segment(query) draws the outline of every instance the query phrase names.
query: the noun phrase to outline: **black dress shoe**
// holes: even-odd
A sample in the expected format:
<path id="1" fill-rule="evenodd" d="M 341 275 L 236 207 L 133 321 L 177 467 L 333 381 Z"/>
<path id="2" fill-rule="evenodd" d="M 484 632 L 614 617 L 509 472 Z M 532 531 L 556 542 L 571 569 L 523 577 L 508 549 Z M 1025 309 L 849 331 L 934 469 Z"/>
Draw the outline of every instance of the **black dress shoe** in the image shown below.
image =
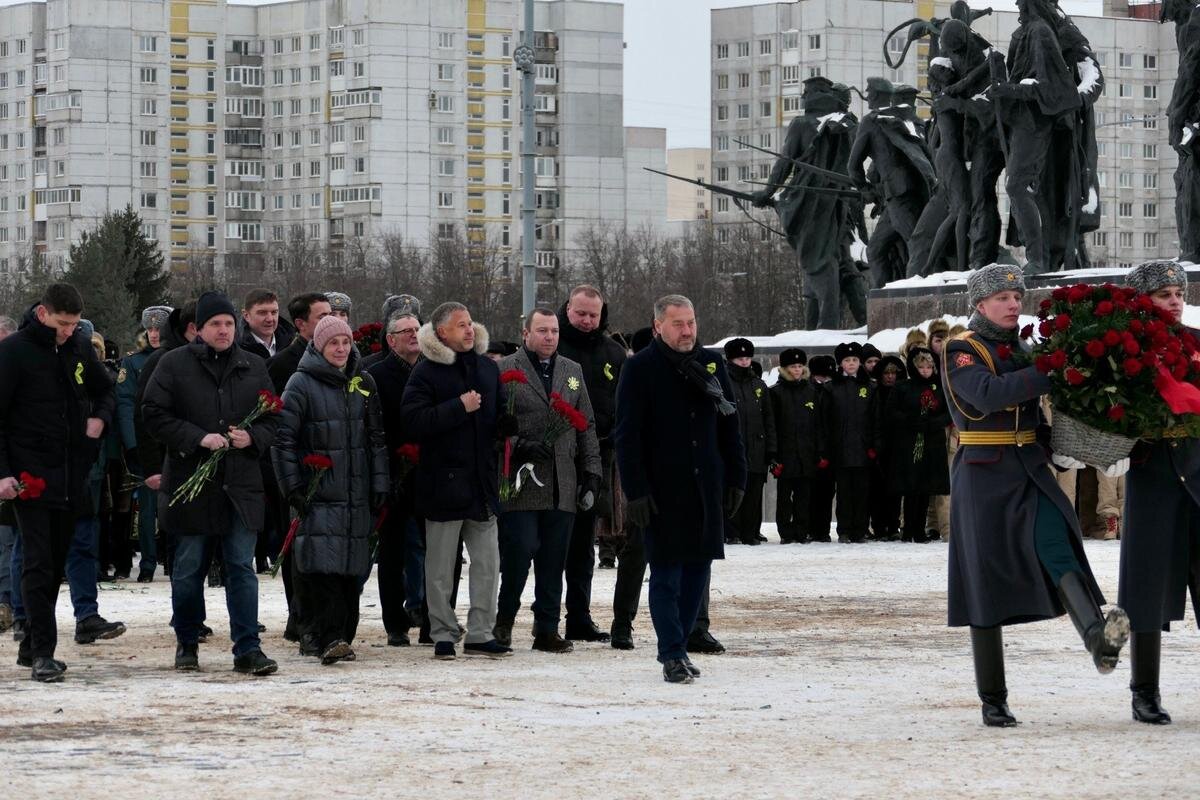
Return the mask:
<path id="1" fill-rule="evenodd" d="M 116 638 L 126 632 L 126 626 L 121 622 L 109 622 L 99 615 L 94 615 L 84 620 L 77 622 L 74 639 L 77 644 L 91 644 L 99 639 L 104 640 Z"/>
<path id="2" fill-rule="evenodd" d="M 301 636 L 299 647 L 299 654 L 302 656 L 320 656 L 323 652 L 313 635 L 307 632 Z"/>
<path id="3" fill-rule="evenodd" d="M 511 647 L 512 641 L 512 621 L 498 621 L 493 628 L 493 635 L 496 641 L 502 645 L 507 647 Z"/>
<path id="4" fill-rule="evenodd" d="M 387 642 L 388 646 L 395 647 L 407 647 L 411 644 L 409 636 L 406 632 L 398 632 L 400 633 L 388 634 Z"/>
<path id="5" fill-rule="evenodd" d="M 671 683 L 690 684 L 694 682 L 694 677 L 683 660 L 672 659 L 666 661 L 663 665 L 663 672 L 664 680 Z"/>
<path id="6" fill-rule="evenodd" d="M 1007 706 L 1006 696 L 986 696 L 981 693 L 981 710 L 983 723 L 990 727 L 1013 727 L 1019 724 Z"/>
<path id="7" fill-rule="evenodd" d="M 1172 721 L 1170 716 L 1166 710 L 1162 708 L 1160 695 L 1158 689 L 1134 689 L 1132 695 L 1132 714 L 1134 721 L 1156 725 L 1169 725 Z"/>
<path id="8" fill-rule="evenodd" d="M 199 627 L 198 640 L 201 643 L 205 643 L 214 633 L 213 629 L 205 624 L 201 624 Z"/>
<path id="9" fill-rule="evenodd" d="M 564 639 L 556 632 L 552 634 L 540 634 L 535 637 L 532 646 L 533 650 L 555 654 L 563 654 L 573 652 L 573 643 Z"/>
<path id="10" fill-rule="evenodd" d="M 635 649 L 631 630 L 622 630 L 614 628 L 611 635 L 610 644 L 613 649 L 624 650 L 631 650 Z"/>
<path id="11" fill-rule="evenodd" d="M 353 655 L 353 651 L 349 644 L 343 640 L 337 640 L 324 649 L 321 655 L 321 661 L 322 665 L 331 665 L 343 660 L 348 656 Z"/>
<path id="12" fill-rule="evenodd" d="M 26 668 L 31 668 L 34 660 L 28 652 L 23 653 L 19 651 L 16 662 L 18 666 Z M 67 665 L 60 660 L 54 659 L 55 662 L 63 672 L 67 671 Z"/>
<path id="13" fill-rule="evenodd" d="M 695 631 L 689 636 L 686 647 L 688 653 L 711 654 L 720 654 L 726 652 L 726 648 L 707 631 Z"/>
<path id="14" fill-rule="evenodd" d="M 185 644 L 181 643 L 177 645 L 174 666 L 175 670 L 180 671 L 195 671 L 199 669 L 198 654 L 198 644 Z"/>
<path id="15" fill-rule="evenodd" d="M 593 621 L 589 620 L 585 624 L 568 626 L 566 633 L 566 638 L 572 641 L 595 642 L 608 642 L 611 636 L 597 627 Z"/>
<path id="16" fill-rule="evenodd" d="M 689 657 L 685 656 L 682 660 L 688 670 L 693 677 L 700 677 L 701 671 L 690 659 Z"/>
<path id="17" fill-rule="evenodd" d="M 155 572 L 153 568 L 149 569 L 140 569 L 137 579 L 137 583 L 149 583 L 153 582 Z"/>
<path id="18" fill-rule="evenodd" d="M 62 682 L 66 669 L 66 665 L 52 658 L 44 657 L 39 657 L 32 660 L 31 679 L 40 682 L 47 683 Z"/>
<path id="19" fill-rule="evenodd" d="M 278 668 L 277 663 L 265 656 L 261 650 L 256 649 L 242 656 L 235 657 L 233 670 L 237 672 L 257 676 L 265 676 L 275 673 Z"/>

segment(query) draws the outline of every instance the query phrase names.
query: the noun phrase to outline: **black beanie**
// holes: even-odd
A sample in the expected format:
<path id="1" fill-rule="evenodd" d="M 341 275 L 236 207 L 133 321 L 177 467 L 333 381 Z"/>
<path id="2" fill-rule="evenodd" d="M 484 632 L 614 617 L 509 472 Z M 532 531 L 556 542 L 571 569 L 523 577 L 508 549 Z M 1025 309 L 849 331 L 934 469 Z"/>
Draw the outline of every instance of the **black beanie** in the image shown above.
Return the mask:
<path id="1" fill-rule="evenodd" d="M 873 345 L 868 343 L 861 346 L 861 360 L 865 361 L 871 358 L 882 358 L 882 353 Z"/>
<path id="2" fill-rule="evenodd" d="M 237 312 L 231 301 L 224 294 L 214 291 L 209 291 L 201 295 L 196 304 L 196 317 L 195 322 L 197 329 L 202 328 L 208 320 L 215 316 L 226 314 L 230 315 L 236 322 Z"/>
<path id="3" fill-rule="evenodd" d="M 647 347 L 653 341 L 654 335 L 652 328 L 646 327 L 638 330 L 633 334 L 630 340 L 630 349 L 635 353 L 639 352 Z"/>
<path id="4" fill-rule="evenodd" d="M 843 360 L 848 357 L 856 357 L 863 360 L 863 348 L 858 342 L 840 343 L 835 349 L 834 359 L 836 364 L 840 365 Z"/>
<path id="5" fill-rule="evenodd" d="M 833 358 L 827 355 L 820 355 L 813 358 L 809 364 L 810 373 L 814 376 L 832 378 L 836 372 L 836 364 Z"/>
<path id="6" fill-rule="evenodd" d="M 724 346 L 725 357 L 730 360 L 737 358 L 754 356 L 754 346 L 748 339 L 742 338 L 736 338 L 727 342 Z"/>
<path id="7" fill-rule="evenodd" d="M 781 352 L 779 358 L 779 364 L 782 369 L 792 365 L 806 365 L 808 360 L 804 350 L 797 348 L 788 348 Z"/>

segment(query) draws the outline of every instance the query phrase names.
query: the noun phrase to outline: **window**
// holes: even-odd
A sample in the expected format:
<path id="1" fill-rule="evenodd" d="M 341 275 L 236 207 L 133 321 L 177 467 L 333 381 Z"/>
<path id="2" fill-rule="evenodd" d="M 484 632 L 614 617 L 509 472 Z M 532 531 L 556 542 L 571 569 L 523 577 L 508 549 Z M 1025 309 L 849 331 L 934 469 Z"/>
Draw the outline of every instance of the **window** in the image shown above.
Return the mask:
<path id="1" fill-rule="evenodd" d="M 1118 218 L 1131 218 L 1132 216 L 1133 204 L 1130 202 L 1118 202 Z"/>
<path id="2" fill-rule="evenodd" d="M 16 39 L 16 51 L 17 55 L 22 55 L 26 53 L 26 47 L 27 43 L 25 39 Z"/>
<path id="3" fill-rule="evenodd" d="M 772 82 L 772 75 L 770 70 L 760 70 L 758 74 L 759 76 L 759 86 L 761 87 L 770 86 Z"/>
<path id="4" fill-rule="evenodd" d="M 1143 158 L 1148 159 L 1158 159 L 1158 150 L 1156 144 L 1143 144 Z"/>
<path id="5" fill-rule="evenodd" d="M 206 164 L 206 185 L 211 186 L 216 186 L 216 164 Z"/>
<path id="6" fill-rule="evenodd" d="M 289 104 L 290 110 L 291 115 L 300 115 L 302 112 L 302 101 L 299 99 L 292 99 Z"/>
<path id="7" fill-rule="evenodd" d="M 339 26 L 330 29 L 329 34 L 329 44 L 330 48 L 342 48 L 344 41 L 344 28 Z"/>
<path id="8" fill-rule="evenodd" d="M 153 84 L 157 82 L 157 70 L 154 68 L 146 68 L 144 67 L 140 69 L 140 81 L 144 84 Z"/>
<path id="9" fill-rule="evenodd" d="M 214 70 L 208 70 L 206 74 L 206 91 L 213 94 L 216 90 L 216 74 Z"/>
<path id="10" fill-rule="evenodd" d="M 283 117 L 283 100 L 274 100 L 271 107 L 272 109 L 272 117 Z"/>
<path id="11" fill-rule="evenodd" d="M 261 161 L 253 160 L 227 160 L 225 163 L 225 175 L 231 177 L 237 177 L 247 179 L 261 179 L 264 175 L 264 169 Z"/>
<path id="12" fill-rule="evenodd" d="M 1143 95 L 1144 99 L 1151 99 L 1149 100 L 1157 99 L 1157 85 L 1153 84 L 1149 84 L 1144 86 L 1143 87 Z"/>
<path id="13" fill-rule="evenodd" d="M 15 75 L 15 86 L 20 87 L 25 85 L 26 81 L 26 71 L 21 69 L 17 69 Z"/>
<path id="14" fill-rule="evenodd" d="M 139 173 L 141 178 L 153 178 L 157 176 L 157 163 L 153 161 L 141 161 L 139 164 Z"/>
<path id="15" fill-rule="evenodd" d="M 344 143 L 345 139 L 345 127 L 344 123 L 338 123 L 330 125 L 330 140 L 331 144 L 335 144 Z"/>
<path id="16" fill-rule="evenodd" d="M 301 209 L 303 204 L 303 197 L 301 193 L 296 193 L 292 195 L 291 204 L 292 209 Z"/>
<path id="17" fill-rule="evenodd" d="M 750 57 L 750 43 L 748 42 L 741 42 L 737 43 L 737 57 Z"/>
<path id="18" fill-rule="evenodd" d="M 65 34 L 61 32 L 57 32 L 53 34 L 53 49 L 57 51 L 65 49 Z"/>
<path id="19" fill-rule="evenodd" d="M 772 146 L 772 141 L 773 137 L 771 133 L 759 133 L 759 146 L 765 148 L 770 149 Z"/>
<path id="20" fill-rule="evenodd" d="M 1143 68 L 1147 70 L 1157 70 L 1157 55 L 1145 54 L 1143 57 Z"/>
<path id="21" fill-rule="evenodd" d="M 728 106 L 723 104 L 717 106 L 716 113 L 716 119 L 719 121 L 723 121 L 728 120 Z"/>
<path id="22" fill-rule="evenodd" d="M 240 84 L 246 86 L 253 86 L 258 87 L 263 85 L 263 72 L 261 67 L 235 66 L 226 68 L 225 79 L 226 83 Z"/>
<path id="23" fill-rule="evenodd" d="M 322 173 L 322 160 L 312 160 L 310 162 L 309 177 L 320 177 Z"/>
<path id="24" fill-rule="evenodd" d="M 157 194 L 153 192 L 142 192 L 140 200 L 140 208 L 157 208 Z"/>
<path id="25" fill-rule="evenodd" d="M 309 49 L 313 51 L 319 50 L 321 45 L 321 38 L 320 34 L 309 34 Z"/>
<path id="26" fill-rule="evenodd" d="M 773 51 L 773 43 L 771 39 L 761 39 L 759 42 L 759 55 L 770 55 Z"/>
<path id="27" fill-rule="evenodd" d="M 728 44 L 718 44 L 716 47 L 716 58 L 720 60 L 729 59 L 729 48 Z"/>
<path id="28" fill-rule="evenodd" d="M 506 192 L 501 194 L 501 213 L 506 216 L 511 214 L 511 193 Z"/>
<path id="29" fill-rule="evenodd" d="M 822 49 L 822 39 L 821 34 L 810 34 L 808 37 L 808 49 L 811 51 L 818 51 Z"/>
<path id="30" fill-rule="evenodd" d="M 792 65 L 782 67 L 782 85 L 797 85 L 800 80 L 800 69 L 799 65 Z"/>
<path id="31" fill-rule="evenodd" d="M 321 130 L 318 128 L 312 128 L 309 132 L 310 145 L 316 146 L 321 144 Z"/>
<path id="32" fill-rule="evenodd" d="M 330 77 L 340 77 L 344 75 L 344 60 L 335 60 L 329 62 L 329 73 Z"/>
<path id="33" fill-rule="evenodd" d="M 293 178 L 299 178 L 303 177 L 303 162 L 297 161 L 292 163 L 291 176 Z"/>
<path id="34" fill-rule="evenodd" d="M 1133 158 L 1133 144 L 1128 142 L 1122 142 L 1120 145 L 1120 158 Z"/>
<path id="35" fill-rule="evenodd" d="M 454 38 L 455 34 L 452 32 L 438 32 L 437 46 L 441 49 L 454 49 Z"/>
<path id="36" fill-rule="evenodd" d="M 1158 177 L 1157 173 L 1145 173 L 1143 176 L 1143 189 L 1158 189 Z"/>
<path id="37" fill-rule="evenodd" d="M 1119 232 L 1118 237 L 1118 246 L 1121 248 L 1131 248 L 1133 245 L 1133 232 Z"/>
<path id="38" fill-rule="evenodd" d="M 1158 125 L 1158 121 L 1157 118 L 1148 115 L 1143 117 L 1143 129 L 1157 129 Z"/>
<path id="39" fill-rule="evenodd" d="M 310 114 L 319 114 L 322 112 L 323 104 L 323 99 L 319 97 L 312 97 L 310 100 Z"/>
<path id="40" fill-rule="evenodd" d="M 438 208 L 454 208 L 454 194 L 451 192 L 438 192 Z"/>
<path id="41" fill-rule="evenodd" d="M 1119 84 L 1119 98 L 1131 98 L 1133 95 L 1133 89 L 1132 85 L 1124 83 Z"/>
<path id="42" fill-rule="evenodd" d="M 290 83 L 294 85 L 300 83 L 302 79 L 302 69 L 298 67 L 294 67 L 289 70 Z"/>
<path id="43" fill-rule="evenodd" d="M 453 95 L 439 94 L 437 97 L 437 111 L 441 113 L 453 113 L 455 109 L 455 98 Z"/>
<path id="44" fill-rule="evenodd" d="M 749 119 L 750 115 L 750 103 L 742 103 L 737 105 L 737 119 L 742 120 Z"/>
<path id="45" fill-rule="evenodd" d="M 206 215 L 211 217 L 216 215 L 216 196 L 212 194 L 208 194 L 206 197 Z"/>
<path id="46" fill-rule="evenodd" d="M 284 51 L 284 40 L 281 38 L 277 38 L 272 41 L 272 55 L 281 55 Z"/>
<path id="47" fill-rule="evenodd" d="M 437 143 L 440 145 L 453 145 L 454 141 L 454 128 L 442 126 L 437 129 Z"/>
<path id="48" fill-rule="evenodd" d="M 362 174 L 366 172 L 366 157 L 354 157 L 352 160 L 353 172 L 356 174 Z"/>
<path id="49" fill-rule="evenodd" d="M 302 131 L 298 130 L 293 130 L 289 132 L 290 146 L 294 148 L 300 147 L 302 143 Z"/>
<path id="50" fill-rule="evenodd" d="M 215 61 L 215 40 L 210 39 L 206 41 L 206 60 L 211 61 Z"/>
<path id="51" fill-rule="evenodd" d="M 799 112 L 800 108 L 800 99 L 797 95 L 792 97 L 782 97 L 782 110 L 784 114 Z"/>
<path id="52" fill-rule="evenodd" d="M 1156 249 L 1158 246 L 1158 234 L 1155 232 L 1148 232 L 1143 234 L 1143 247 L 1147 249 Z"/>
<path id="53" fill-rule="evenodd" d="M 331 156 L 329 160 L 330 162 L 329 166 L 330 172 L 337 171 L 341 171 L 345 169 L 345 155 L 339 155 L 337 156 Z"/>
<path id="54" fill-rule="evenodd" d="M 361 46 L 365 44 L 366 40 L 366 32 L 365 28 L 357 28 L 352 31 L 353 46 Z"/>
<path id="55" fill-rule="evenodd" d="M 450 81 L 454 80 L 454 64 L 437 64 L 437 80 Z"/>
<path id="56" fill-rule="evenodd" d="M 1108 243 L 1108 233 L 1103 231 L 1098 231 L 1093 234 L 1093 244 L 1097 247 L 1107 247 Z"/>
<path id="57" fill-rule="evenodd" d="M 142 52 L 157 52 L 157 37 L 143 35 L 139 37 L 139 50 Z M 24 41 L 23 40 L 19 40 L 19 44 Z"/>
<path id="58" fill-rule="evenodd" d="M 782 39 L 782 48 L 785 50 L 794 50 L 799 48 L 799 33 L 794 31 L 784 33 Z"/>
<path id="59" fill-rule="evenodd" d="M 738 167 L 738 180 L 742 182 L 748 181 L 751 176 L 751 167 L 748 165 L 742 165 Z"/>
<path id="60" fill-rule="evenodd" d="M 66 79 L 66 65 L 55 65 L 53 68 L 53 82 L 64 82 Z"/>
<path id="61" fill-rule="evenodd" d="M 272 70 L 272 85 L 277 86 L 283 85 L 285 78 L 285 71 L 282 69 L 277 68 L 277 69 Z"/>
<path id="62" fill-rule="evenodd" d="M 715 167 L 714 174 L 714 179 L 718 182 L 724 182 L 728 181 L 728 167 L 726 166 Z"/>
<path id="63" fill-rule="evenodd" d="M 729 137 L 726 135 L 716 136 L 716 150 L 719 152 L 725 152 L 729 150 Z"/>
<path id="64" fill-rule="evenodd" d="M 1120 172 L 1118 176 L 1118 184 L 1119 188 L 1131 188 L 1133 183 L 1132 178 L 1132 174 L 1128 172 Z"/>
<path id="65" fill-rule="evenodd" d="M 771 101 L 762 101 L 760 104 L 759 117 L 770 117 L 772 114 L 772 109 L 773 105 Z"/>
<path id="66" fill-rule="evenodd" d="M 542 84 L 558 84 L 558 68 L 550 64 L 537 64 L 536 69 L 535 82 Z"/>
<path id="67" fill-rule="evenodd" d="M 558 175 L 558 167 L 556 159 L 548 157 L 539 157 L 535 159 L 535 175 L 538 177 L 554 177 Z"/>
<path id="68" fill-rule="evenodd" d="M 145 98 L 141 100 L 141 115 L 146 116 L 152 116 L 157 114 L 157 103 L 155 99 Z"/>
<path id="69" fill-rule="evenodd" d="M 719 74 L 717 77 L 717 89 L 724 91 L 729 89 L 729 78 L 728 74 Z"/>
<path id="70" fill-rule="evenodd" d="M 225 239 L 248 241 L 262 241 L 262 227 L 260 223 L 232 222 L 226 224 Z"/>
<path id="71" fill-rule="evenodd" d="M 358 78 L 365 77 L 365 62 L 361 61 L 354 61 L 352 65 L 353 67 L 353 77 Z"/>
<path id="72" fill-rule="evenodd" d="M 1156 219 L 1158 216 L 1158 203 L 1143 203 L 1143 217 L 1149 219 Z"/>
<path id="73" fill-rule="evenodd" d="M 302 48 L 302 36 L 295 36 L 291 38 L 291 53 L 300 52 Z"/>
<path id="74" fill-rule="evenodd" d="M 1121 52 L 1119 55 L 1119 68 L 1132 68 L 1133 64 L 1133 54 Z"/>
<path id="75" fill-rule="evenodd" d="M 738 73 L 738 88 L 750 88 L 750 73 Z"/>
<path id="76" fill-rule="evenodd" d="M 263 115 L 262 99 L 255 97 L 226 97 L 225 104 L 225 114 L 238 115 L 249 118 L 261 118 Z"/>
<path id="77" fill-rule="evenodd" d="M 381 200 L 381 187 L 377 185 L 369 186 L 334 188 L 331 193 L 331 202 L 336 205 L 352 202 L 358 202 L 377 201 Z"/>
<path id="78" fill-rule="evenodd" d="M 53 145 L 61 145 L 65 144 L 65 128 L 59 127 L 53 129 L 52 136 Z"/>

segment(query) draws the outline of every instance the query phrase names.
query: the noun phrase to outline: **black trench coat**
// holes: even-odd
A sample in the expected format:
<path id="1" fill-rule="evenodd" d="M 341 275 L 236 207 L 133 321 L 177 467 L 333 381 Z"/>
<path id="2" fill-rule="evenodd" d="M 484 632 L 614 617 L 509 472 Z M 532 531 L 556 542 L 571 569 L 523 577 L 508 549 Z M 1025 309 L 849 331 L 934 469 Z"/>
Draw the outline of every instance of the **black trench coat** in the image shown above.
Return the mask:
<path id="1" fill-rule="evenodd" d="M 1099 605 L 1105 602 L 1086 559 L 1077 515 L 1051 473 L 1046 449 L 1037 442 L 1022 446 L 961 445 L 955 456 L 951 478 L 951 535 L 948 574 L 948 613 L 950 626 L 989 627 L 1050 619 L 1065 613 L 1055 588 L 1038 559 L 1034 538 L 1039 492 L 1053 501 L 1071 528 L 1070 540 L 1087 584 Z M 954 422 L 960 431 L 1035 431 L 1040 421 L 1039 397 L 1050 390 L 1050 380 L 1035 369 L 999 357 L 996 343 L 973 334 L 987 358 L 964 338 L 951 339 L 944 352 L 943 383 Z M 989 367 L 988 360 L 995 365 L 995 375 Z"/>

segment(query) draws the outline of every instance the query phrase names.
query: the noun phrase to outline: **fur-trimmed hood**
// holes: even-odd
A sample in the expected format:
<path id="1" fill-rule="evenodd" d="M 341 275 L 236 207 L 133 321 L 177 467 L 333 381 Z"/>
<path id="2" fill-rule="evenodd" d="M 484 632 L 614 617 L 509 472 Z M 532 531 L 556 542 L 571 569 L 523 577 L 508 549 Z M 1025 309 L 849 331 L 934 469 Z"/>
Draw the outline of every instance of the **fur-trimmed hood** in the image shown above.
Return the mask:
<path id="1" fill-rule="evenodd" d="M 418 341 L 422 355 L 427 359 L 435 363 L 446 365 L 452 365 L 456 362 L 457 354 L 439 339 L 431 323 L 424 323 L 418 333 Z M 475 353 L 482 356 L 486 354 L 490 341 L 487 329 L 479 323 L 474 322 L 475 340 L 474 349 Z"/>

